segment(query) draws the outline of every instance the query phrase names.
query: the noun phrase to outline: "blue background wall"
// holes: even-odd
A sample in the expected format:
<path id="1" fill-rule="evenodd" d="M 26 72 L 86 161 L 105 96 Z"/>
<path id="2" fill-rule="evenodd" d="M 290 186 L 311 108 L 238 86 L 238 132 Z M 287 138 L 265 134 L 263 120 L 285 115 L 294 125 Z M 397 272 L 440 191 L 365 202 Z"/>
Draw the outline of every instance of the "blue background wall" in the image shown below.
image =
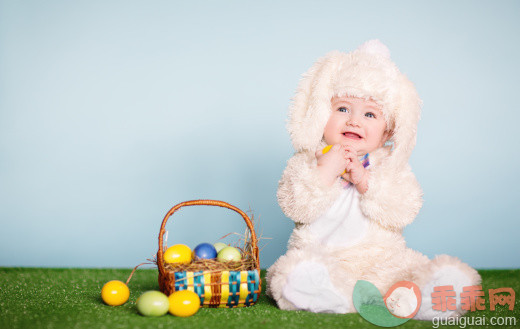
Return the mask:
<path id="1" fill-rule="evenodd" d="M 416 221 L 404 231 L 409 246 L 432 256 L 443 253 L 455 255 L 475 267 L 519 268 L 520 232 L 518 128 L 519 54 L 520 6 L 518 1 L 390 1 L 287 1 L 283 2 L 235 1 L 197 3 L 165 1 L 43 1 L 0 1 L 0 266 L 105 267 L 131 267 L 152 256 L 157 251 L 157 237 L 162 217 L 171 206 L 188 199 L 209 198 L 224 200 L 254 213 L 261 239 L 262 268 L 271 265 L 284 251 L 293 223 L 284 217 L 276 202 L 277 182 L 293 150 L 284 126 L 288 106 L 301 74 L 319 57 L 331 50 L 351 51 L 368 39 L 378 38 L 389 46 L 394 61 L 414 82 L 424 102 L 417 146 L 410 162 L 424 192 L 425 204 Z M 244 232 L 242 218 L 226 210 L 199 207 L 182 210 L 168 223 L 169 244 L 211 242 L 230 232 Z"/>

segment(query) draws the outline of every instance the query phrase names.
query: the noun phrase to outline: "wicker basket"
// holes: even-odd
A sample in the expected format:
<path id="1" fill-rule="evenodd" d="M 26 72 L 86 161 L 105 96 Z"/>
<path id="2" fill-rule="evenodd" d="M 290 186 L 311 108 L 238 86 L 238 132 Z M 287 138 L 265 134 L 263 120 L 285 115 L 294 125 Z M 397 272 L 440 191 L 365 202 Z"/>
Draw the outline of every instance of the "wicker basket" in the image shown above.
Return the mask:
<path id="1" fill-rule="evenodd" d="M 179 290 L 190 290 L 195 292 L 200 296 L 201 306 L 206 307 L 228 307 L 226 308 L 249 306 L 254 305 L 258 300 L 261 290 L 259 251 L 257 244 L 257 240 L 253 225 L 248 216 L 241 210 L 223 201 L 211 200 L 193 200 L 180 203 L 171 208 L 165 216 L 162 222 L 159 235 L 159 249 L 157 253 L 157 264 L 159 272 L 158 278 L 160 290 L 169 296 L 172 293 Z M 170 270 L 165 266 L 163 255 L 164 251 L 163 238 L 167 221 L 174 213 L 182 207 L 204 205 L 224 207 L 233 210 L 242 216 L 250 232 L 250 244 L 252 248 L 252 254 L 254 266 L 249 269 L 240 271 L 224 270 L 213 270 L 192 272 L 186 271 L 176 271 Z"/>

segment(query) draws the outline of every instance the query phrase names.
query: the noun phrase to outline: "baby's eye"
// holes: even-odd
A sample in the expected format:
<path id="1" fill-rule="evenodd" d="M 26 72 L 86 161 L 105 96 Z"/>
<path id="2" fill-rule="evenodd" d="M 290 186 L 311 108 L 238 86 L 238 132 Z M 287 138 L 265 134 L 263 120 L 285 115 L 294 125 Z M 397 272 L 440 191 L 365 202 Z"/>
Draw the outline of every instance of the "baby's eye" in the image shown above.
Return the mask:
<path id="1" fill-rule="evenodd" d="M 339 110 L 337 111 L 342 112 L 349 112 L 349 109 L 345 107 L 341 107 L 337 109 Z"/>
<path id="2" fill-rule="evenodd" d="M 366 117 L 375 118 L 376 118 L 375 114 L 371 112 L 367 112 L 365 115 Z"/>

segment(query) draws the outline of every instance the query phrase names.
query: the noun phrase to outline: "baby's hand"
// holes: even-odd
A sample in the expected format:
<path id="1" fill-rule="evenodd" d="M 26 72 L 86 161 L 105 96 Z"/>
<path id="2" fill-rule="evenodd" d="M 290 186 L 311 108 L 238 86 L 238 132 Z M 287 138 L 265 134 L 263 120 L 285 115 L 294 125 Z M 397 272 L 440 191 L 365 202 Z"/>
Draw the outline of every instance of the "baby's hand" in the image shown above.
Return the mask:
<path id="1" fill-rule="evenodd" d="M 344 147 L 345 153 L 345 158 L 348 159 L 348 162 L 345 169 L 346 173 L 341 176 L 348 181 L 355 185 L 358 190 L 362 194 L 366 192 L 368 183 L 368 170 L 366 170 L 361 162 L 358 158 L 356 150 L 348 146 Z"/>
<path id="2" fill-rule="evenodd" d="M 343 146 L 337 144 L 332 146 L 332 147 L 326 154 L 322 154 L 322 150 L 318 150 L 315 155 L 317 159 L 317 167 L 319 171 L 321 181 L 328 186 L 330 186 L 333 184 L 337 177 L 343 174 L 347 165 L 351 161 L 346 158 L 346 152 Z"/>

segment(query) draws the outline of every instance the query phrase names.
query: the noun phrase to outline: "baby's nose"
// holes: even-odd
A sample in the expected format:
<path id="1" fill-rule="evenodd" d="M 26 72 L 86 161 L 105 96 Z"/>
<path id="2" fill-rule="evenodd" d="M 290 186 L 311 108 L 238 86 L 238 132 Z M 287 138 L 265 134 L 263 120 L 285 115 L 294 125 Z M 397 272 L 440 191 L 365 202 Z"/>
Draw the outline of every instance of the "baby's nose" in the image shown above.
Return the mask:
<path id="1" fill-rule="evenodd" d="M 349 120 L 347 121 L 347 125 L 358 126 L 359 126 L 359 122 L 358 118 L 357 118 L 354 116 L 350 116 Z"/>

